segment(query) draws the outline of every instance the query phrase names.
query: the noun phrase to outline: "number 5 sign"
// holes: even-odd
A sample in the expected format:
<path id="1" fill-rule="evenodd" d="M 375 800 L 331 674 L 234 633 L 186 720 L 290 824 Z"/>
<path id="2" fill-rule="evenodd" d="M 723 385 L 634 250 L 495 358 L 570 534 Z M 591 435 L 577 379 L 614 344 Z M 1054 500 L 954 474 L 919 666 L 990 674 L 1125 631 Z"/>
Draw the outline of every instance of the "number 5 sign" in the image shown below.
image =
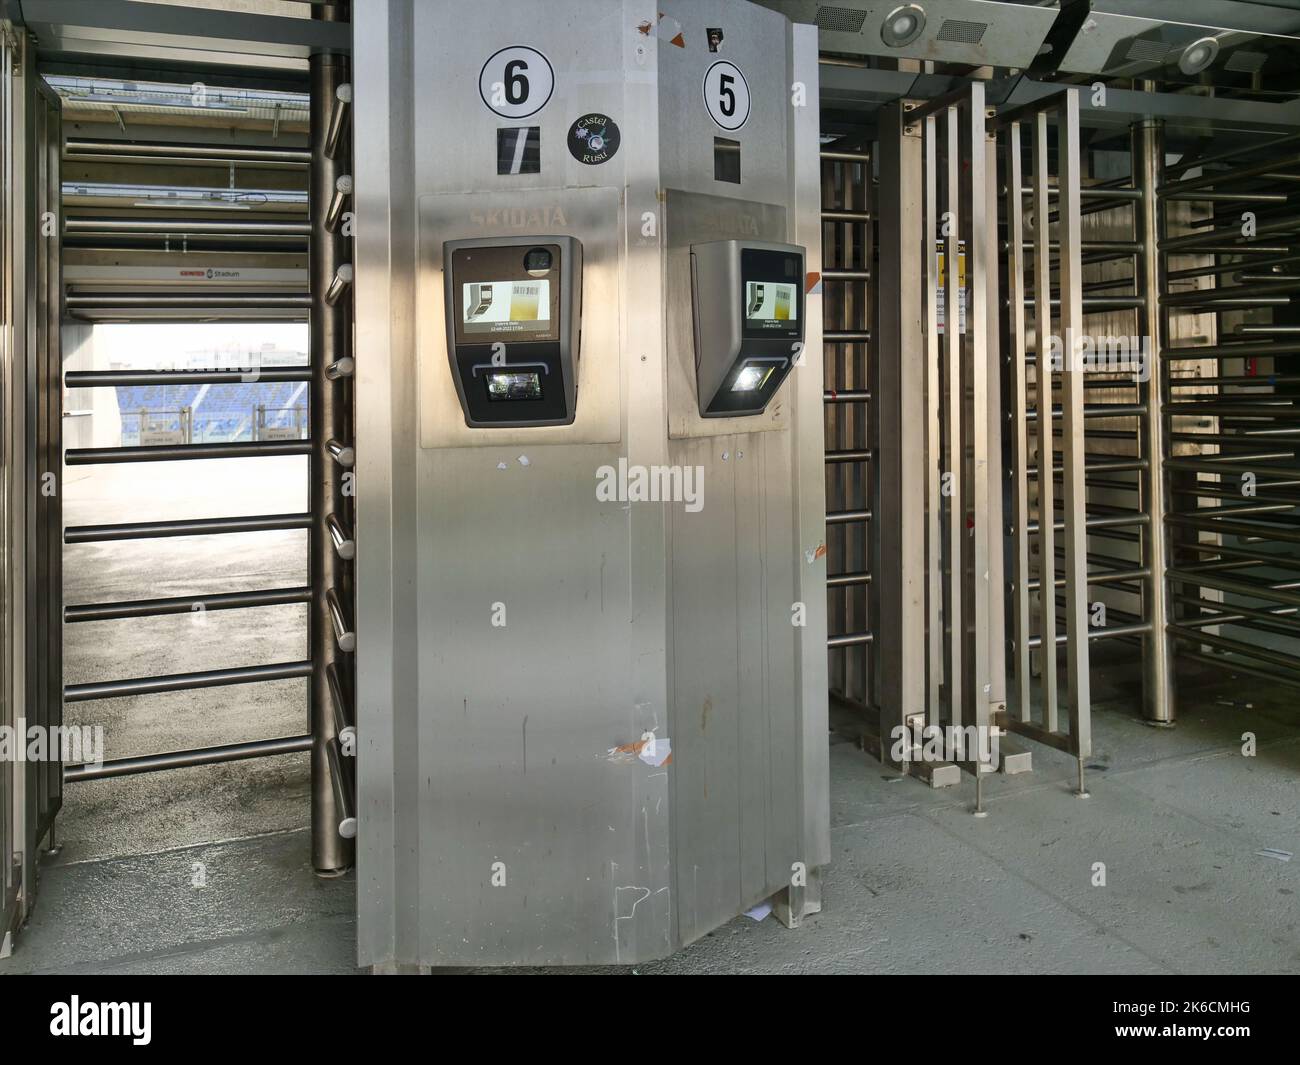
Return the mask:
<path id="1" fill-rule="evenodd" d="M 521 46 L 512 46 L 497 51 L 485 62 L 480 75 L 480 94 L 485 104 L 497 115 L 510 119 L 519 119 L 535 114 L 547 103 L 554 89 L 554 72 L 547 58 L 537 50 Z"/>
<path id="2" fill-rule="evenodd" d="M 705 105 L 714 122 L 723 129 L 730 131 L 738 130 L 745 124 L 750 112 L 750 95 L 747 81 L 738 67 L 728 61 L 718 61 L 708 68 L 703 81 L 703 94 Z"/>

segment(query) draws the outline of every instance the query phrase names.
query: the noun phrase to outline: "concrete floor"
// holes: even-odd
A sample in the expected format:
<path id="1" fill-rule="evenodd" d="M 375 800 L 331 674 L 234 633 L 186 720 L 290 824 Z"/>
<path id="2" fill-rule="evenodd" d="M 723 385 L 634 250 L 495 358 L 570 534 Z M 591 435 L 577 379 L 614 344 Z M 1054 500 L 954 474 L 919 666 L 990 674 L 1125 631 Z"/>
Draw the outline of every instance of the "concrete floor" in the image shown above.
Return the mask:
<path id="1" fill-rule="evenodd" d="M 831 742 L 833 863 L 825 875 L 823 912 L 795 931 L 741 917 L 667 960 L 620 971 L 645 973 L 1056 972 L 1300 972 L 1300 714 L 1294 693 L 1224 674 L 1182 677 L 1182 716 L 1175 730 L 1153 730 L 1136 720 L 1137 674 L 1132 662 L 1094 670 L 1094 754 L 1089 763 L 1090 799 L 1073 796 L 1074 761 L 1034 745 L 1034 773 L 989 779 L 985 820 L 970 816 L 973 782 L 938 792 L 884 769 L 857 748 L 852 721 L 839 721 Z M 44 865 L 36 912 L 0 972 L 247 973 L 353 973 L 353 877 L 320 882 L 309 871 L 306 759 L 299 755 L 72 786 L 58 827 L 63 850 Z M 302 540 L 290 533 L 271 537 L 219 537 L 72 549 L 67 569 L 68 602 L 291 584 L 301 580 Z M 82 624 L 67 627 L 68 681 L 294 658 L 303 654 L 302 617 L 288 608 L 136 623 Z M 284 683 L 71 705 L 69 719 L 106 726 L 108 756 L 292 733 L 304 728 L 304 686 Z M 198 514 L 199 463 L 150 471 L 151 506 L 123 514 L 119 483 L 75 481 L 68 500 L 69 524 Z M 282 470 L 228 463 L 222 473 L 244 512 L 293 510 L 304 502 L 284 497 Z M 1258 737 L 1257 756 L 1242 757 L 1242 733 Z M 1105 863 L 1106 886 L 1092 886 L 1096 862 Z M 1284 862 L 1261 854 L 1267 847 L 1298 856 Z"/>
<path id="2" fill-rule="evenodd" d="M 882 769 L 840 734 L 831 738 L 833 864 L 826 873 L 824 911 L 797 930 L 741 917 L 667 960 L 618 971 L 649 973 L 851 973 L 986 972 L 1031 973 L 1300 973 L 1300 859 L 1284 862 L 1259 853 L 1268 848 L 1300 855 L 1296 778 L 1300 771 L 1300 719 L 1291 696 L 1255 689 L 1225 676 L 1185 685 L 1196 698 L 1175 730 L 1153 730 L 1132 718 L 1130 694 L 1116 693 L 1095 710 L 1096 754 L 1090 763 L 1091 799 L 1072 795 L 1073 763 L 1036 746 L 1034 773 L 989 781 L 987 819 L 971 817 L 972 782 L 938 792 Z M 307 834 L 297 829 L 129 856 L 77 858 L 82 845 L 71 843 L 45 867 L 38 910 L 0 972 L 353 973 L 353 880 L 317 881 L 309 870 Z M 1242 757 L 1240 735 L 1249 729 L 1259 737 L 1256 757 Z M 1092 886 L 1096 861 L 1106 865 L 1106 886 Z M 284 773 L 286 782 L 301 774 L 300 761 Z M 302 803 L 285 793 L 282 812 Z M 193 886 L 200 869 L 206 886 Z"/>

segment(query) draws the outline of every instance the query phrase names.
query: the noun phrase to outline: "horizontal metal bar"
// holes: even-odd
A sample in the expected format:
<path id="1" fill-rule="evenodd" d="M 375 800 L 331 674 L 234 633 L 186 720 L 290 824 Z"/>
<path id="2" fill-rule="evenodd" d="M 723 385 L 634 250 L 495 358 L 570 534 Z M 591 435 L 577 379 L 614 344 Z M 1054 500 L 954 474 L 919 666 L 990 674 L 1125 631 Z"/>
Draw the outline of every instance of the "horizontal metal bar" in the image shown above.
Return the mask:
<path id="1" fill-rule="evenodd" d="M 330 739 L 325 746 L 331 774 L 331 781 L 337 806 L 337 830 L 339 835 L 346 839 L 355 838 L 357 831 L 357 821 L 355 807 L 355 779 L 350 759 L 341 752 L 337 739 Z"/>
<path id="2" fill-rule="evenodd" d="M 1085 418 L 1128 417 L 1145 415 L 1147 411 L 1146 404 L 1115 404 L 1086 404 L 1083 411 Z M 1038 413 L 1037 409 L 1030 409 L 1025 412 L 1027 421 L 1036 422 Z M 1062 407 L 1054 406 L 1052 415 L 1055 420 L 1063 417 Z"/>
<path id="3" fill-rule="evenodd" d="M 826 512 L 826 524 L 830 525 L 839 524 L 847 524 L 863 522 L 869 522 L 872 518 L 872 511 L 865 509 L 859 510 L 847 510 Z"/>
<path id="4" fill-rule="evenodd" d="M 111 218 L 71 218 L 64 221 L 65 232 L 69 234 L 110 232 L 173 235 L 191 234 L 248 235 L 278 235 L 309 236 L 311 229 L 309 222 L 258 221 L 238 222 L 226 220 L 165 219 L 161 220 Z"/>
<path id="5" fill-rule="evenodd" d="M 341 263 L 324 294 L 325 302 L 331 306 L 337 305 L 352 285 L 354 278 L 354 271 L 351 263 Z"/>
<path id="6" fill-rule="evenodd" d="M 130 308 L 171 310 L 178 308 L 220 309 L 256 308 L 311 308 L 313 298 L 308 294 L 250 293 L 217 295 L 199 294 L 167 294 L 127 295 L 111 293 L 106 294 L 67 296 L 66 303 L 68 310 L 110 308 L 108 309 Z"/>
<path id="7" fill-rule="evenodd" d="M 236 609 L 307 603 L 311 601 L 311 588 L 303 586 L 208 595 L 197 595 L 86 604 L 65 606 L 63 620 L 67 623 L 89 622 L 164 615 L 187 614 L 198 611 Z"/>
<path id="8" fill-rule="evenodd" d="M 355 460 L 355 451 L 353 447 L 332 438 L 326 442 L 326 451 L 341 467 L 353 467 Z"/>
<path id="9" fill-rule="evenodd" d="M 829 450 L 825 452 L 825 460 L 826 464 L 865 462 L 871 461 L 872 453 L 870 449 L 845 449 L 843 450 Z"/>
<path id="10" fill-rule="evenodd" d="M 872 582 L 872 575 L 866 570 L 829 575 L 827 581 L 827 587 L 846 587 L 864 585 Z"/>
<path id="11" fill-rule="evenodd" d="M 121 163 L 120 156 L 155 156 L 169 161 L 190 160 L 216 165 L 232 161 L 251 163 L 259 162 L 306 168 L 310 161 L 310 151 L 306 149 L 265 148 L 248 146 L 213 146 L 178 143 L 89 140 L 71 137 L 66 140 L 64 150 L 67 159 L 95 156 L 112 156 L 114 162 Z"/>
<path id="12" fill-rule="evenodd" d="M 1161 357 L 1168 361 L 1193 360 L 1208 358 L 1222 359 L 1229 358 L 1286 355 L 1300 354 L 1300 342 L 1271 343 L 1267 342 L 1251 342 L 1197 347 L 1167 348 L 1161 351 Z"/>
<path id="13" fill-rule="evenodd" d="M 335 190 L 325 217 L 325 228 L 331 232 L 337 232 L 348 199 L 353 193 L 354 183 L 351 175 L 343 174 L 336 179 Z"/>
<path id="14" fill-rule="evenodd" d="M 823 281 L 869 281 L 872 277 L 872 271 L 864 269 L 832 269 L 822 271 L 821 277 Z"/>
<path id="15" fill-rule="evenodd" d="M 867 390 L 859 390 L 847 389 L 845 390 L 828 390 L 823 392 L 823 399 L 825 403 L 848 403 L 869 402 L 871 398 L 871 392 Z"/>
<path id="16" fill-rule="evenodd" d="M 1250 473 L 1258 476 L 1271 475 L 1296 478 L 1300 476 L 1300 467 L 1281 466 L 1270 464 L 1255 464 L 1233 460 L 1238 456 L 1229 456 L 1227 461 L 1216 461 L 1208 464 L 1203 460 L 1192 458 L 1172 458 L 1163 460 L 1164 469 L 1211 473 Z"/>
<path id="17" fill-rule="evenodd" d="M 1151 621 L 1140 621 L 1127 624 L 1098 627 L 1089 627 L 1087 634 L 1089 640 L 1130 637 L 1141 635 L 1151 631 Z M 1031 649 L 1042 648 L 1042 638 L 1038 634 L 1028 638 L 1026 645 Z M 1062 632 L 1055 636 L 1055 644 L 1063 646 L 1068 642 L 1068 633 Z"/>
<path id="18" fill-rule="evenodd" d="M 1300 544 L 1300 529 L 1288 528 L 1265 522 L 1243 522 L 1198 515 L 1174 515 L 1166 515 L 1166 523 L 1189 528 L 1244 537 L 1252 537 Z"/>
<path id="19" fill-rule="evenodd" d="M 127 370 L 105 371 L 69 371 L 64 375 L 67 388 L 90 387 L 126 387 L 160 385 L 241 383 L 278 383 L 310 381 L 312 372 L 310 366 L 296 367 L 272 367 L 222 370 Z"/>
<path id="20" fill-rule="evenodd" d="M 874 636 L 870 631 L 829 636 L 828 641 L 828 649 L 865 645 L 873 642 Z"/>
<path id="21" fill-rule="evenodd" d="M 1300 688 L 1300 674 L 1283 674 L 1257 666 L 1242 663 L 1224 656 L 1209 655 L 1189 648 L 1179 650 L 1179 658 L 1192 660 L 1211 665 L 1218 671 L 1227 670 L 1285 685 Z"/>
<path id="22" fill-rule="evenodd" d="M 347 696 L 336 662 L 329 662 L 325 668 L 327 685 L 331 698 L 331 706 L 335 724 L 336 734 L 341 735 L 356 728 L 353 707 Z"/>
<path id="23" fill-rule="evenodd" d="M 1300 155 L 1288 155 L 1283 157 L 1225 171 L 1216 171 L 1193 178 L 1165 183 L 1156 189 L 1158 197 L 1208 188 L 1214 188 L 1246 179 L 1263 176 L 1275 168 L 1284 169 L 1300 163 Z"/>
<path id="24" fill-rule="evenodd" d="M 343 139 L 344 133 L 349 125 L 353 95 L 353 89 L 351 83 L 340 83 L 335 90 L 335 97 L 329 112 L 324 148 L 325 155 L 330 159 L 335 159 L 338 155 Z"/>
<path id="25" fill-rule="evenodd" d="M 1113 296 L 1094 296 L 1082 297 L 1081 304 L 1084 311 L 1091 312 L 1137 308 L 1145 306 L 1145 297 L 1132 295 L 1117 295 Z M 1035 303 L 1035 298 L 1027 296 L 1023 300 L 1025 307 L 1033 307 Z M 1052 298 L 1049 302 L 1051 307 L 1058 308 L 1061 302 L 1059 298 Z M 1003 306 L 1010 306 L 1009 300 L 1003 300 Z"/>
<path id="26" fill-rule="evenodd" d="M 76 702 L 98 699 L 193 690 L 202 688 L 310 677 L 313 665 L 309 660 L 265 665 L 219 669 L 176 674 L 66 685 L 64 689 L 64 702 Z"/>
<path id="27" fill-rule="evenodd" d="M 1300 607 L 1300 592 L 1283 586 L 1266 584 L 1256 581 L 1226 577 L 1219 573 L 1207 573 L 1203 570 L 1188 571 L 1178 568 L 1170 568 L 1166 574 L 1167 581 L 1188 583 L 1250 598 L 1281 603 Z"/>
<path id="28" fill-rule="evenodd" d="M 325 372 L 327 379 L 335 381 L 353 376 L 355 369 L 355 360 L 349 356 L 341 356 L 327 366 Z"/>
<path id="29" fill-rule="evenodd" d="M 1126 570 L 1106 570 L 1089 572 L 1086 576 L 1086 581 L 1089 586 L 1099 586 L 1120 583 L 1130 583 L 1150 576 L 1150 569 L 1140 567 Z M 1041 587 L 1041 578 L 1032 578 L 1025 583 L 1029 591 L 1038 591 Z M 1057 578 L 1054 583 L 1054 587 L 1065 587 L 1065 578 Z"/>
<path id="30" fill-rule="evenodd" d="M 1131 201 L 1141 201 L 1143 193 L 1141 189 L 1119 187 L 1113 188 L 1098 186 L 1081 186 L 1078 190 L 1078 194 L 1084 199 Z M 1049 185 L 1046 190 L 1049 198 L 1057 198 L 1060 194 L 1058 186 Z M 1027 197 L 1035 195 L 1035 189 L 1031 186 L 1022 186 L 1022 196 Z M 1001 194 L 1005 195 L 1006 189 L 1004 184 Z"/>
<path id="31" fill-rule="evenodd" d="M 353 653 L 356 648 L 356 636 L 349 619 L 335 589 L 331 588 L 326 591 L 326 601 L 339 650 L 345 653 Z"/>
<path id="32" fill-rule="evenodd" d="M 819 154 L 821 160 L 865 163 L 870 161 L 872 155 L 868 152 L 862 151 L 830 150 L 822 150 Z"/>
<path id="33" fill-rule="evenodd" d="M 857 222 L 870 222 L 873 217 L 873 212 L 857 210 L 831 209 L 822 209 L 820 218 L 824 221 Z"/>
<path id="34" fill-rule="evenodd" d="M 325 524 L 336 552 L 342 560 L 352 560 L 355 555 L 355 543 L 350 531 L 344 527 L 342 523 L 334 513 L 326 515 Z"/>
<path id="35" fill-rule="evenodd" d="M 1150 524 L 1150 514 L 1133 512 L 1128 514 L 1100 515 L 1087 516 L 1085 527 L 1089 530 L 1097 529 L 1120 528 L 1128 526 Z M 1027 534 L 1036 535 L 1039 531 L 1039 521 L 1030 521 L 1027 526 Z M 1065 524 L 1063 520 L 1057 520 L 1054 524 L 1054 529 L 1058 531 L 1064 530 Z"/>
<path id="36" fill-rule="evenodd" d="M 872 338 L 871 330 L 824 330 L 822 338 L 825 343 L 855 343 L 870 342 Z"/>
<path id="37" fill-rule="evenodd" d="M 310 751 L 312 744 L 312 736 L 302 735 L 230 744 L 165 753 L 106 760 L 101 764 L 71 764 L 64 767 L 63 778 L 65 783 L 96 780 L 180 768 L 185 768 Z"/>
<path id="38" fill-rule="evenodd" d="M 80 526 L 70 526 L 65 529 L 64 544 L 80 544 L 121 540 L 306 529 L 311 527 L 311 516 L 307 514 L 283 514 L 228 518 L 196 519 Z"/>
<path id="39" fill-rule="evenodd" d="M 157 445 L 104 448 L 83 448 L 69 449 L 66 453 L 66 461 L 69 466 L 84 465 L 201 459 L 239 458 L 310 454 L 312 443 L 306 440 L 270 440 L 246 442 L 228 442 L 208 444 Z"/>
<path id="40" fill-rule="evenodd" d="M 1184 626 L 1180 624 L 1171 623 L 1166 626 L 1168 633 L 1180 639 L 1199 644 L 1205 645 L 1288 670 L 1295 670 L 1300 677 L 1297 659 L 1292 655 L 1262 646 Z"/>

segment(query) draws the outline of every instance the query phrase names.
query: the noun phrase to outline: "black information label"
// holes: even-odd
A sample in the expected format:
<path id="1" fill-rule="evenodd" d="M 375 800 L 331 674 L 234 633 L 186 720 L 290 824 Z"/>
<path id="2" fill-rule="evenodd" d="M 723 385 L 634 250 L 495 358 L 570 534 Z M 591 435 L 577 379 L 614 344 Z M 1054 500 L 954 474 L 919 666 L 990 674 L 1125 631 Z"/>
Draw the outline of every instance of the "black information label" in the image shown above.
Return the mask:
<path id="1" fill-rule="evenodd" d="M 621 135 L 618 126 L 609 116 L 592 112 L 580 118 L 571 126 L 567 140 L 569 151 L 576 160 L 587 165 L 596 165 L 604 163 L 616 154 L 620 145 Z"/>
<path id="2" fill-rule="evenodd" d="M 497 133 L 497 174 L 527 174 L 540 172 L 540 126 L 512 128 L 498 128 Z"/>

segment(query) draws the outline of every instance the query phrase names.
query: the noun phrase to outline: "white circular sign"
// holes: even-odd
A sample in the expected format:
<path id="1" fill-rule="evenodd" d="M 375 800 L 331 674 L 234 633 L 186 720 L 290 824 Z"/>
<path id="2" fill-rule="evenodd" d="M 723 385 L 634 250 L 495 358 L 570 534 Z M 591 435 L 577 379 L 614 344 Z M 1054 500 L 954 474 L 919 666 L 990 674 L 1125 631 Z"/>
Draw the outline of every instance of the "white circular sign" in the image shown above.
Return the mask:
<path id="1" fill-rule="evenodd" d="M 550 100 L 554 87 L 554 72 L 547 58 L 537 50 L 522 46 L 511 46 L 497 51 L 485 62 L 480 75 L 480 94 L 485 104 L 497 115 L 510 119 L 519 119 L 535 114 Z"/>
<path id="2" fill-rule="evenodd" d="M 733 131 L 742 127 L 748 119 L 750 111 L 750 94 L 748 84 L 742 72 L 732 63 L 725 61 L 717 61 L 709 68 L 703 79 L 703 94 L 705 105 L 714 122 L 723 129 Z"/>

